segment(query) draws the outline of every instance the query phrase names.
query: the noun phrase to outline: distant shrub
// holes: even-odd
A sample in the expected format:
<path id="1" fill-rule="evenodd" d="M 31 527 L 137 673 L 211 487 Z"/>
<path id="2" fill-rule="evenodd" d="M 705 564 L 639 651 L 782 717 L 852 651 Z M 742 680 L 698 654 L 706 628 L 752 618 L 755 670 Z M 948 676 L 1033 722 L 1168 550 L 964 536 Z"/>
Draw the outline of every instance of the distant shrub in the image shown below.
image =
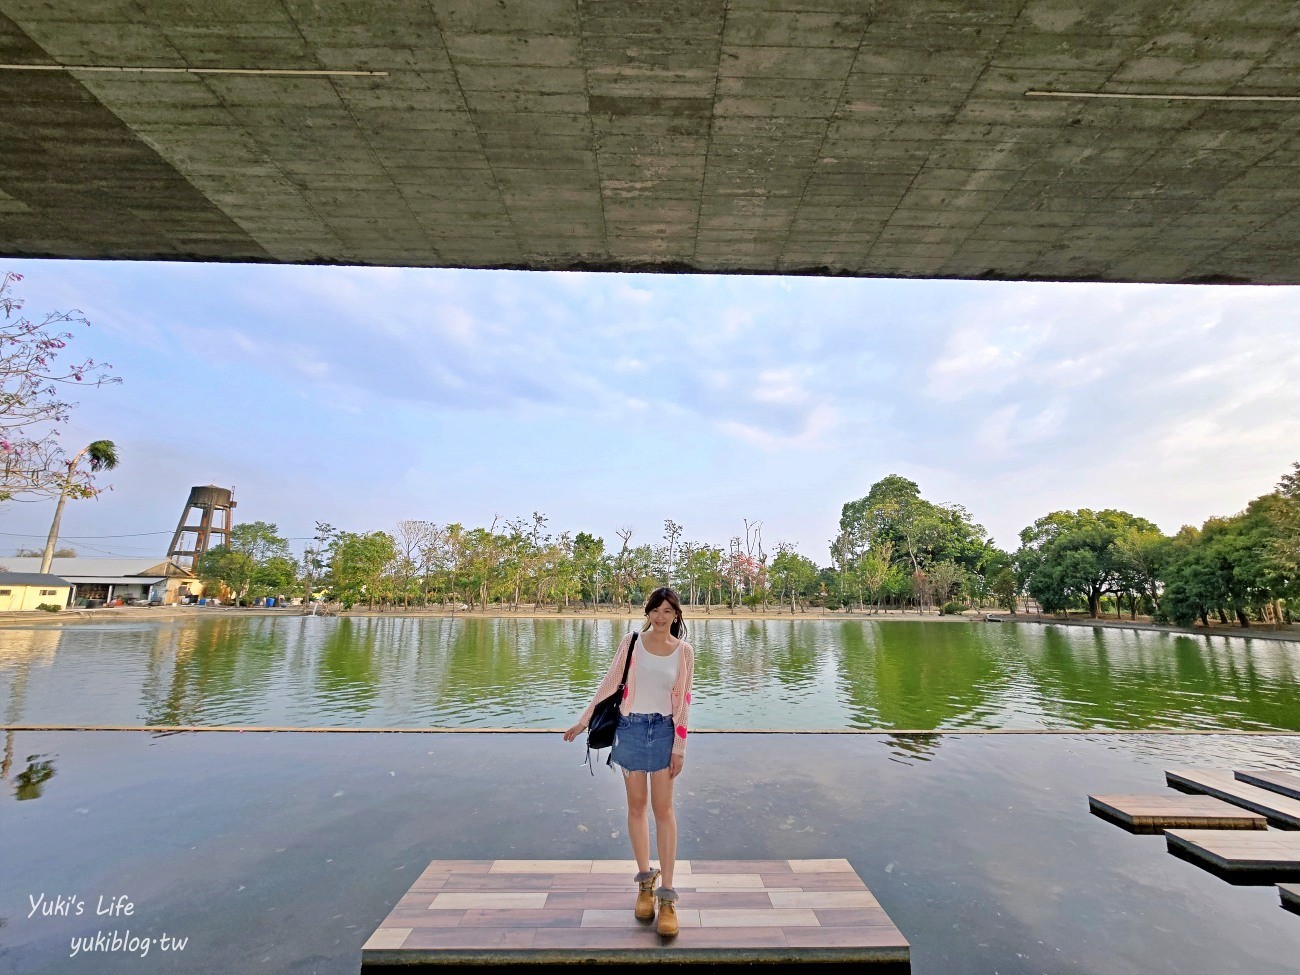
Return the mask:
<path id="1" fill-rule="evenodd" d="M 59 612 L 63 608 L 59 605 L 50 603 L 42 603 L 37 606 L 38 610 L 49 612 Z"/>
<path id="2" fill-rule="evenodd" d="M 956 602 L 949 602 L 942 605 L 940 612 L 941 615 L 960 615 L 964 610 L 964 606 Z"/>

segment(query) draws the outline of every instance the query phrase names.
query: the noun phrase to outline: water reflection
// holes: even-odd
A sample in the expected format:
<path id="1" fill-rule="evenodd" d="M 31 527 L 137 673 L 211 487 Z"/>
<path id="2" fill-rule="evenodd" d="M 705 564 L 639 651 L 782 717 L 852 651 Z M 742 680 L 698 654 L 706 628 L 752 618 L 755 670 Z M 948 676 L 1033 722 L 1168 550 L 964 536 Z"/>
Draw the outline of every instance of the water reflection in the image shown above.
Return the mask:
<path id="1" fill-rule="evenodd" d="M 582 710 L 631 620 L 236 617 L 215 614 L 190 621 L 38 627 L 0 630 L 0 690 L 7 722 L 186 725 L 193 724 L 390 727 L 565 727 Z M 695 728 L 784 729 L 1174 728 L 1300 730 L 1300 702 L 1294 692 L 1300 661 L 1298 646 L 1276 641 L 1036 625 L 915 622 L 698 620 L 691 625 L 697 653 L 692 723 Z M 896 746 L 911 757 L 934 753 L 936 739 Z M 11 742 L 4 757 L 7 774 L 14 762 Z"/>
<path id="2" fill-rule="evenodd" d="M 27 756 L 27 767 L 14 778 L 14 790 L 15 798 L 20 801 L 36 799 L 41 797 L 44 784 L 55 774 L 53 760 L 48 756 L 39 754 Z"/>

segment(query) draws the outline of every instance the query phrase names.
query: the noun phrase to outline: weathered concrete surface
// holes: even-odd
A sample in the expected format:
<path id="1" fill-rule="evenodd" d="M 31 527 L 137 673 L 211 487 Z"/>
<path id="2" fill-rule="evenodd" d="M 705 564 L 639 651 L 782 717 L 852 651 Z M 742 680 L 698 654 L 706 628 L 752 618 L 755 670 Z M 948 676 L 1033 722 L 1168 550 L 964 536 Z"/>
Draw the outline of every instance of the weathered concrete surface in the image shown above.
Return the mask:
<path id="1" fill-rule="evenodd" d="M 1086 280 L 1300 282 L 1300 101 L 1087 100 L 1026 97 L 1027 90 L 1300 96 L 1300 5 L 1291 0 L 1135 0 L 1122 4 L 1090 0 L 644 0 L 0 0 L 0 62 L 38 64 L 385 70 L 385 79 L 0 71 L 5 138 L 0 156 L 0 255 L 183 259 L 568 269 L 685 270 Z"/>

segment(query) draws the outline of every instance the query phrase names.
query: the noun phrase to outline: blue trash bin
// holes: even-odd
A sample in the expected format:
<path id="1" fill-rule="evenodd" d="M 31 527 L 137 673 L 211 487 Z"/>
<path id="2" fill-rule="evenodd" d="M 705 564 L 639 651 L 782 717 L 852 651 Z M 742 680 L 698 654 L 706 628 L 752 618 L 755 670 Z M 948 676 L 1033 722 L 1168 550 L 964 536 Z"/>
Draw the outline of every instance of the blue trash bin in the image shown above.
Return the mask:
<path id="1" fill-rule="evenodd" d="M 276 607 L 276 597 L 266 597 L 266 607 Z"/>

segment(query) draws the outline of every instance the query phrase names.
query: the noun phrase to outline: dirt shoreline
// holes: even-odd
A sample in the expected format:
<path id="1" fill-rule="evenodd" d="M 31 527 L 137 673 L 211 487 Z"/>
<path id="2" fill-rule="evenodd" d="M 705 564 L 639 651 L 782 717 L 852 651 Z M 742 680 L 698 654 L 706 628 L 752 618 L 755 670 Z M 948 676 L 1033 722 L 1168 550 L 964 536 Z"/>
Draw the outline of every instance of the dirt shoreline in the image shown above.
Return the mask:
<path id="1" fill-rule="evenodd" d="M 792 613 L 774 608 L 764 611 L 717 609 L 708 613 L 687 608 L 687 622 L 704 620 L 837 621 L 981 623 L 986 613 L 994 613 L 1006 622 L 1160 632 L 1179 635 L 1235 637 L 1300 642 L 1300 626 L 1259 624 L 1248 628 L 1226 625 L 1187 628 L 1158 624 L 1145 620 L 1090 619 L 1085 617 L 1062 617 L 1020 613 L 1013 616 L 992 609 L 947 616 L 899 612 L 841 612 L 813 611 Z M 38 611 L 0 613 L 0 627 L 55 626 L 112 622 L 171 621 L 218 617 L 291 617 L 312 615 L 300 607 L 269 608 L 204 607 L 190 606 L 182 607 L 127 607 L 66 610 L 55 615 Z M 457 618 L 480 619 L 608 619 L 634 621 L 641 619 L 640 611 L 615 609 L 554 611 L 520 607 L 519 611 L 498 608 L 491 611 L 451 611 L 415 609 L 330 611 L 329 615 L 353 618 Z"/>

